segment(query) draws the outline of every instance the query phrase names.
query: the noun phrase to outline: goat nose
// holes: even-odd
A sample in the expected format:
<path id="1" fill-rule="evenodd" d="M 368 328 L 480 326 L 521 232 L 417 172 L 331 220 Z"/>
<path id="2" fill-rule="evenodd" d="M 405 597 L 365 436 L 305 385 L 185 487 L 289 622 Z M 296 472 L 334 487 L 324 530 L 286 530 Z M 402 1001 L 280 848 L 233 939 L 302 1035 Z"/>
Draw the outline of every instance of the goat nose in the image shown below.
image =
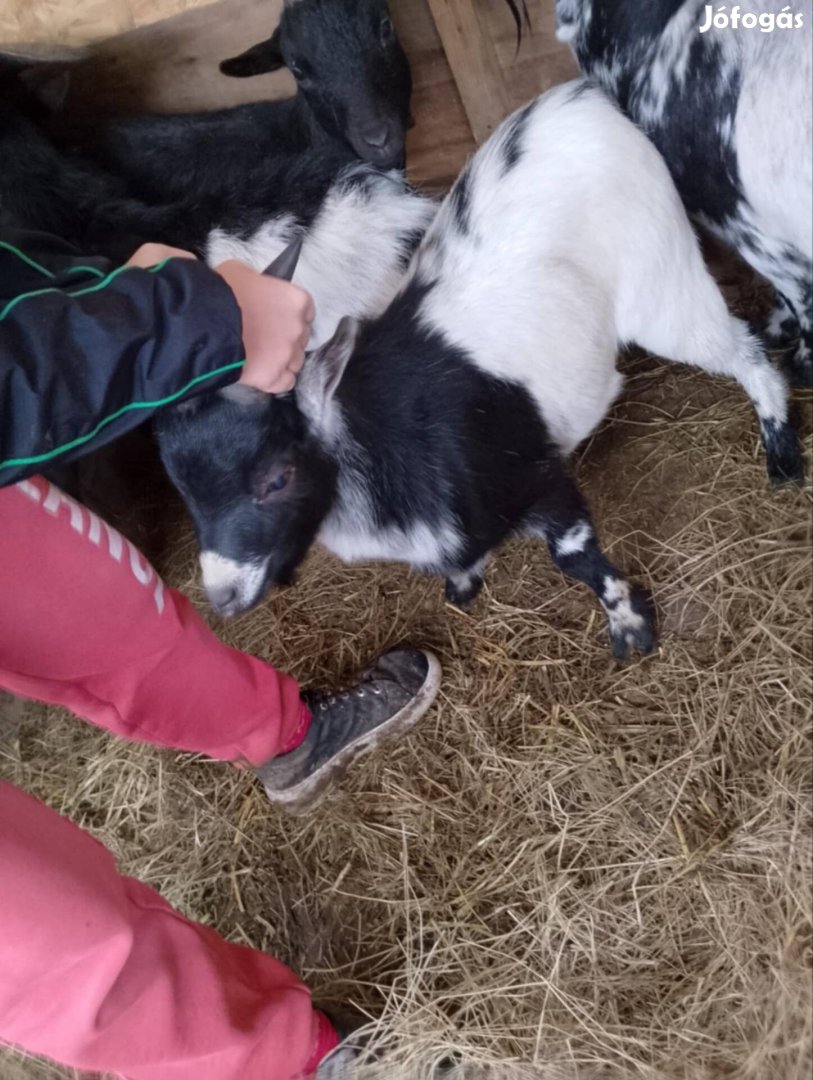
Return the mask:
<path id="1" fill-rule="evenodd" d="M 231 585 L 218 585 L 209 588 L 207 592 L 210 603 L 214 609 L 220 613 L 227 613 L 237 599 L 237 588 Z"/>
<path id="2" fill-rule="evenodd" d="M 363 128 L 361 134 L 364 141 L 369 145 L 378 149 L 383 148 L 386 144 L 389 138 L 390 132 L 387 123 L 381 123 Z"/>

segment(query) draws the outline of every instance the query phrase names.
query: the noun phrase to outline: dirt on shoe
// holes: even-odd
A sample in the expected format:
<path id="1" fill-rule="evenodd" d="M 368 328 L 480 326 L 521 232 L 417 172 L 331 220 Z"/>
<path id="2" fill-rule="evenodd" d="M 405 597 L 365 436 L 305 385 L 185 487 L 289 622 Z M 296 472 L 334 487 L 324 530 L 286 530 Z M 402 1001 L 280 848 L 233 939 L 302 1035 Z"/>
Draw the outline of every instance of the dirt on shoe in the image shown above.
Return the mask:
<path id="1" fill-rule="evenodd" d="M 317 803 L 331 783 L 338 779 L 352 762 L 376 748 L 382 741 L 405 734 L 429 709 L 439 690 L 441 674 L 440 664 L 434 655 L 423 650 L 397 649 L 384 654 L 348 689 L 335 693 L 307 692 L 302 697 L 314 717 L 301 745 L 256 770 L 271 801 L 283 805 L 293 813 L 304 813 Z"/>

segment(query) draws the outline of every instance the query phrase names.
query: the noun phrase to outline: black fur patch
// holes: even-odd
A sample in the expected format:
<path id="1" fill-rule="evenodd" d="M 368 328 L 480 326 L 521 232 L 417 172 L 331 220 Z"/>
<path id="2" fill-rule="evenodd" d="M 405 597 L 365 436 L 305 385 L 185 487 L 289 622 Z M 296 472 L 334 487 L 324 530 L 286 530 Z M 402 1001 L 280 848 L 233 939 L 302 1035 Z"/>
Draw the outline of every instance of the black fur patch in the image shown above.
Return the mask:
<path id="1" fill-rule="evenodd" d="M 666 99 L 661 124 L 648 129 L 648 133 L 665 158 L 685 206 L 690 213 L 701 213 L 714 222 L 721 223 L 733 216 L 742 198 L 742 192 L 732 134 L 723 137 L 723 130 L 733 133 L 740 90 L 740 68 L 731 68 L 726 72 L 722 63 L 722 50 L 717 42 L 708 42 L 698 36 L 691 48 L 687 69 L 679 78 L 674 74 Z M 628 103 L 630 114 L 636 118 L 641 95 L 633 94 Z"/>
<path id="2" fill-rule="evenodd" d="M 503 176 L 514 167 L 520 159 L 523 147 L 522 143 L 525 131 L 536 103 L 534 100 L 511 117 L 502 147 L 503 161 L 504 166 L 503 171 Z"/>
<path id="3" fill-rule="evenodd" d="M 459 176 L 455 183 L 450 196 L 452 204 L 454 219 L 461 234 L 467 235 L 470 228 L 470 178 L 469 169 L 465 168 Z"/>
<path id="4" fill-rule="evenodd" d="M 654 97 L 652 82 L 655 60 L 665 27 L 684 0 L 648 0 L 644 4 L 622 0 L 612 4 L 593 3 L 588 32 L 577 39 L 577 58 L 584 73 L 595 77 L 635 122 L 644 122 L 646 131 L 665 159 L 689 213 L 700 213 L 720 224 L 734 214 L 742 195 L 732 138 L 723 138 L 722 131 L 732 131 L 740 90 L 740 68 L 724 65 L 719 43 L 690 27 L 689 62 L 670 78 L 660 119 L 653 124 L 647 108 Z"/>
<path id="5" fill-rule="evenodd" d="M 418 315 L 429 287 L 414 280 L 379 319 L 366 325 L 337 392 L 349 434 L 363 456 L 360 466 L 371 494 L 376 523 L 407 529 L 421 522 L 435 528 L 456 523 L 465 542 L 456 569 L 468 568 L 517 528 L 538 497 L 544 461 L 557 453 L 533 400 L 525 387 L 491 376 L 474 365 L 462 350 L 448 343 L 441 334 L 428 330 Z"/>
<path id="6" fill-rule="evenodd" d="M 366 0 L 362 17 L 358 0 L 301 0 L 282 9 L 278 46 L 287 64 L 293 58 L 308 77 L 294 97 L 277 101 L 262 101 L 210 112 L 131 116 L 88 124 L 81 134 L 80 150 L 106 168 L 126 178 L 135 196 L 153 202 L 246 198 L 247 187 L 242 177 L 260 171 L 264 165 L 314 150 L 343 155 L 345 162 L 365 160 L 385 168 L 395 167 L 403 157 L 412 81 L 407 59 L 395 34 L 383 46 L 379 34 L 380 20 L 388 15 L 385 0 Z M 387 124 L 387 147 L 369 145 L 359 137 L 360 128 L 371 121 Z M 68 137 L 54 124 L 54 139 Z M 76 132 L 63 147 L 69 150 L 76 137 Z"/>
<path id="7" fill-rule="evenodd" d="M 799 484 L 804 480 L 804 465 L 797 434 L 791 423 L 778 423 L 773 420 L 768 419 L 761 422 L 761 433 L 767 459 L 767 468 L 770 482 L 776 486 L 788 483 Z"/>
<path id="8" fill-rule="evenodd" d="M 414 229 L 400 237 L 401 252 L 399 258 L 400 264 L 404 269 L 408 265 L 414 253 L 421 242 L 425 233 L 426 229 Z"/>
<path id="9" fill-rule="evenodd" d="M 155 428 L 162 458 L 170 478 L 184 499 L 195 525 L 200 550 L 214 551 L 240 563 L 268 558 L 266 583 L 288 583 L 311 544 L 334 496 L 336 467 L 309 434 L 293 395 L 257 395 L 257 401 L 242 403 L 218 392 L 194 398 L 195 408 L 167 408 L 157 416 Z M 268 473 L 284 465 L 294 475 L 286 495 L 277 502 L 262 506 L 255 497 L 257 486 Z"/>

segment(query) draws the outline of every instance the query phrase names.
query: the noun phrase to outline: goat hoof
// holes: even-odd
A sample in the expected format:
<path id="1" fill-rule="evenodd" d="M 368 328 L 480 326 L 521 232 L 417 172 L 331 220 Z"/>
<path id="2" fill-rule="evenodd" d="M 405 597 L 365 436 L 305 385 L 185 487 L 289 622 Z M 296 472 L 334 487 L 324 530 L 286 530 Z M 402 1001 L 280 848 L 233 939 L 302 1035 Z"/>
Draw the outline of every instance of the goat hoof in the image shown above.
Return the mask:
<path id="1" fill-rule="evenodd" d="M 448 577 L 445 582 L 445 594 L 446 600 L 461 610 L 467 611 L 471 606 L 481 590 L 483 582 L 483 578 L 470 578 L 454 580 Z"/>
<path id="2" fill-rule="evenodd" d="M 772 487 L 779 487 L 791 485 L 801 485 L 804 480 L 804 463 L 797 433 L 792 425 L 786 422 L 779 424 L 772 421 L 765 421 L 762 425 L 763 443 L 766 451 L 768 476 Z"/>
<path id="3" fill-rule="evenodd" d="M 650 592 L 641 586 L 630 586 L 629 600 L 608 611 L 610 640 L 613 656 L 619 660 L 626 660 L 633 653 L 649 654 L 654 650 L 656 643 L 656 623 L 654 602 Z"/>

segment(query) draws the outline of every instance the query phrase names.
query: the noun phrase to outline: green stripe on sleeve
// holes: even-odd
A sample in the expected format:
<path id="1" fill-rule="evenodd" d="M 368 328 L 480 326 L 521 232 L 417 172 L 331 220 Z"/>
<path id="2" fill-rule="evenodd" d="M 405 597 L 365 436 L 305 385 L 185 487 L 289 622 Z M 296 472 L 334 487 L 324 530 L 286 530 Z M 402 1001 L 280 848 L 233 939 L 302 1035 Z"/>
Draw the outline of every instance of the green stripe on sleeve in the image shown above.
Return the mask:
<path id="1" fill-rule="evenodd" d="M 223 366 L 213 371 L 197 376 L 174 394 L 158 400 L 143 402 L 131 402 L 100 421 L 92 431 L 76 438 L 61 446 L 40 454 L 25 458 L 13 458 L 0 462 L 0 470 L 38 465 L 51 460 L 91 441 L 107 426 L 129 412 L 146 409 L 156 409 L 175 402 L 195 386 L 205 381 L 226 373 L 240 369 L 246 363 L 244 359 Z"/>
<path id="2" fill-rule="evenodd" d="M 9 301 L 0 313 L 0 323 L 4 320 L 17 304 L 26 299 L 49 293 L 59 293 L 72 297 L 78 297 L 100 291 L 109 285 L 113 280 L 126 271 L 138 268 L 125 265 L 110 272 L 99 281 L 92 285 L 72 293 L 53 287 L 44 288 L 21 294 Z M 149 273 L 156 273 L 165 267 L 170 259 L 165 259 L 152 267 L 147 268 Z"/>

